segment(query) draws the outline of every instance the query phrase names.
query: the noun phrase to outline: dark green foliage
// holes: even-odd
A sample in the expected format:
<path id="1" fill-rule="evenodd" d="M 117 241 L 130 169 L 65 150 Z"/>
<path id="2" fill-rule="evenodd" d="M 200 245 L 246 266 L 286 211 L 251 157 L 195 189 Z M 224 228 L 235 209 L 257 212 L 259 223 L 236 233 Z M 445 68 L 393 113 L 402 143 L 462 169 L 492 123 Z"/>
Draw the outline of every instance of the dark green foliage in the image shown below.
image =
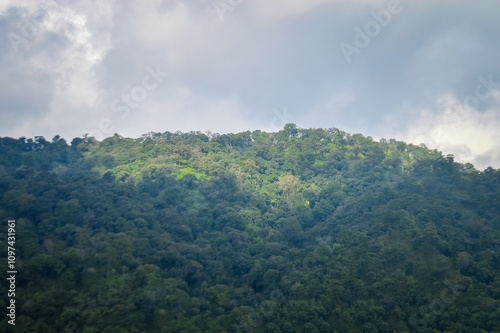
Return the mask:
<path id="1" fill-rule="evenodd" d="M 5 231 L 7 219 L 17 220 L 17 320 L 13 332 L 392 332 L 500 332 L 500 170 L 489 168 L 482 173 L 439 152 L 393 140 L 374 141 L 359 134 L 351 135 L 336 129 L 301 129 L 290 123 L 279 133 L 249 132 L 235 134 L 171 133 L 151 133 L 135 140 L 116 135 L 99 142 L 91 138 L 74 138 L 69 145 L 57 135 L 53 140 L 0 138 L 0 220 Z M 2 230 L 1 247 L 7 249 L 7 238 Z M 6 267 L 6 251 L 1 251 L 0 262 Z M 4 316 L 0 331 L 5 331 L 8 324 Z"/>

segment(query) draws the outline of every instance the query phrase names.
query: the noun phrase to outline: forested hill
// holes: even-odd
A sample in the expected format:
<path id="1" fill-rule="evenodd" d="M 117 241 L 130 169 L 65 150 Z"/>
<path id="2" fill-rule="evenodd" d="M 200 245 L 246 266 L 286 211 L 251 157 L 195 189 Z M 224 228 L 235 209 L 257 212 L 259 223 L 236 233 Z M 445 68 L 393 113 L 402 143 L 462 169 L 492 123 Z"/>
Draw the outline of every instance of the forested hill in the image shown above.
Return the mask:
<path id="1" fill-rule="evenodd" d="M 218 332 L 339 332 L 500 332 L 500 170 L 489 168 L 480 172 L 471 165 L 454 162 L 453 156 L 395 140 L 374 141 L 359 134 L 350 135 L 337 129 L 300 129 L 290 123 L 277 133 L 251 132 L 222 135 L 197 133 L 151 133 L 135 140 L 116 135 L 99 142 L 92 138 L 75 138 L 69 145 L 61 138 L 0 138 L 0 207 L 1 235 L 0 268 L 7 270 L 7 219 L 16 219 L 17 284 L 16 289 L 16 327 L 8 326 L 5 314 L 0 320 L 1 332 Z M 1 278 L 2 295 L 6 295 L 8 280 Z M 6 309 L 8 300 L 1 296 L 0 308 Z"/>

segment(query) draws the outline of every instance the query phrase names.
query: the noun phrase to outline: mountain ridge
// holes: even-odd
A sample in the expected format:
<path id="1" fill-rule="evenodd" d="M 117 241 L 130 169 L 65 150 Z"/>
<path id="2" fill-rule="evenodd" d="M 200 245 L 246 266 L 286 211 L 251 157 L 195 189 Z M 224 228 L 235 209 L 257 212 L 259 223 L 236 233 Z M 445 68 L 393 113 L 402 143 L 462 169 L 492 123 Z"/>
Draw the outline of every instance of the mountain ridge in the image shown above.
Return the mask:
<path id="1" fill-rule="evenodd" d="M 500 170 L 489 168 L 480 172 L 470 164 L 455 163 L 452 155 L 390 139 L 377 142 L 360 134 L 349 134 L 337 129 L 301 129 L 289 123 L 277 133 L 249 132 L 208 136 L 200 132 L 150 133 L 136 140 L 115 135 L 99 142 L 92 137 L 74 138 L 70 145 L 57 136 L 50 142 L 39 136 L 34 139 L 0 138 L 0 220 L 16 219 L 18 227 L 18 257 L 20 277 L 17 288 L 20 307 L 16 332 L 80 330 L 88 332 L 500 332 Z M 6 263 L 5 253 L 0 253 L 0 260 Z M 7 244 L 3 233 L 2 246 Z"/>

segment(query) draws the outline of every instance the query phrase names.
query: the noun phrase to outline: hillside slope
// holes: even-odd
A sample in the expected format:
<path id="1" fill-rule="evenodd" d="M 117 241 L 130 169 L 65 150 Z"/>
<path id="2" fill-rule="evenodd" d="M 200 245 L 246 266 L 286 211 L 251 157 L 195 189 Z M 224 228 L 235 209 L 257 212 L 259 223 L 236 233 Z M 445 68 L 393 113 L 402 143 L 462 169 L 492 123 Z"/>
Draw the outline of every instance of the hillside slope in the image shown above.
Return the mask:
<path id="1" fill-rule="evenodd" d="M 7 249 L 7 219 L 16 219 L 18 276 L 16 298 L 18 309 L 14 332 L 449 332 L 500 332 L 500 171 L 489 168 L 481 172 L 469 164 L 460 164 L 439 152 L 393 140 L 374 141 L 359 134 L 350 135 L 337 129 L 300 129 L 289 123 L 279 133 L 248 132 L 226 135 L 191 133 L 151 133 L 135 140 L 116 135 L 97 143 L 93 138 L 76 138 L 69 145 L 57 135 L 50 143 L 43 138 L 27 139 L 0 138 L 0 193 L 1 249 Z M 0 251 L 0 267 L 7 267 L 6 251 Z M 7 308 L 6 298 L 0 298 L 0 307 Z M 8 317 L 3 317 L 0 326 L 7 327 Z M 8 290 L 5 278 L 1 285 Z"/>

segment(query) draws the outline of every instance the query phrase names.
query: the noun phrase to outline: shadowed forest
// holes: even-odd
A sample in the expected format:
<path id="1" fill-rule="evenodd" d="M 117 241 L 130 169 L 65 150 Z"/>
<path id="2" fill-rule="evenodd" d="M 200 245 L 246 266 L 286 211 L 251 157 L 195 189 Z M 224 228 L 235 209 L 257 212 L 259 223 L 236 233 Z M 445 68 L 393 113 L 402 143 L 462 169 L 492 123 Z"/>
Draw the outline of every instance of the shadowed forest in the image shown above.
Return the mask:
<path id="1" fill-rule="evenodd" d="M 251 132 L 224 135 L 196 132 L 150 133 L 136 140 L 115 135 L 100 142 L 91 137 L 75 138 L 69 144 L 57 135 L 50 142 L 44 138 L 0 138 L 0 248 L 7 249 L 7 219 L 16 219 L 17 284 L 16 289 L 16 326 L 9 329 L 13 332 L 137 333 L 142 332 L 270 332 L 274 333 L 357 332 L 369 333 L 416 332 L 460 332 L 475 333 L 500 332 L 500 169 L 477 170 L 470 164 L 456 163 L 452 155 L 391 139 L 375 141 L 360 134 L 349 134 L 337 129 L 301 129 L 290 123 L 277 133 Z M 0 267 L 7 267 L 7 250 L 0 251 Z M 8 317 L 3 316 L 0 326 L 6 329 Z M 8 290 L 8 281 L 1 279 L 2 290 Z M 3 296 L 0 305 L 4 309 L 9 305 Z"/>

